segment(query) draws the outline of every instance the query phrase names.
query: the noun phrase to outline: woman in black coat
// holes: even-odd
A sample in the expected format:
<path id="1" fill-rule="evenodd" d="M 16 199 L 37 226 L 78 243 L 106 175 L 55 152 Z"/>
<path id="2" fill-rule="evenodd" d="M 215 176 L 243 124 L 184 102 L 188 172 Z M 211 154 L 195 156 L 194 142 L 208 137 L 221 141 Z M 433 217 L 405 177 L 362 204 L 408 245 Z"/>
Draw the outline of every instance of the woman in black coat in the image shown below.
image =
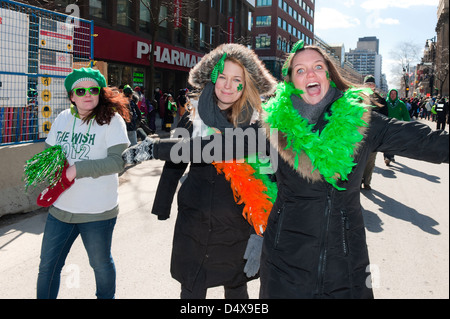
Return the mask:
<path id="1" fill-rule="evenodd" d="M 211 164 L 199 164 L 191 163 L 188 174 L 178 193 L 178 212 L 174 235 L 171 265 L 171 275 L 182 284 L 181 298 L 206 298 L 207 288 L 224 285 L 226 298 L 248 298 L 246 281 L 255 278 L 258 269 L 243 272 L 247 261 L 243 258 L 247 247 L 259 244 L 258 265 L 262 240 L 256 235 L 248 221 L 243 216 L 244 204 L 237 204 L 229 181 Z M 240 45 L 229 44 L 219 47 L 203 58 L 190 74 L 189 81 L 191 85 L 202 90 L 197 108 L 184 115 L 175 133 L 179 132 L 193 136 L 203 137 L 209 135 L 211 128 L 222 133 L 227 128 L 241 127 L 251 124 L 253 113 L 261 113 L 261 101 L 259 95 L 269 94 L 274 91 L 276 82 L 252 51 Z M 168 218 L 178 182 L 184 173 L 188 164 L 176 164 L 169 161 L 165 164 L 158 187 L 152 211 L 160 219 Z M 216 77 L 211 78 L 212 69 L 221 62 L 223 69 L 217 72 Z M 254 84 L 252 79 L 257 79 Z"/>
<path id="2" fill-rule="evenodd" d="M 294 47 L 283 68 L 285 82 L 279 85 L 275 96 L 263 108 L 261 126 L 265 128 L 271 145 L 278 150 L 278 165 L 275 173 L 278 187 L 278 194 L 269 217 L 264 237 L 260 271 L 261 288 L 260 298 L 373 298 L 369 268 L 370 264 L 360 198 L 360 184 L 368 156 L 373 152 L 380 151 L 434 163 L 449 163 L 449 136 L 445 131 L 433 131 L 427 126 L 418 122 L 405 122 L 387 118 L 372 111 L 372 106 L 365 104 L 371 91 L 357 88 L 342 78 L 326 53 L 316 46 L 305 46 L 301 40 Z M 133 156 L 144 153 L 147 158 L 167 158 L 167 149 L 177 141 L 147 141 L 148 149 L 135 152 Z M 212 141 L 201 141 L 205 147 L 220 140 L 226 140 L 227 136 L 216 135 Z M 198 142 L 194 139 L 190 145 L 191 149 Z M 222 154 L 216 154 L 218 158 L 228 159 Z M 276 128 L 279 134 L 272 134 Z"/>
<path id="3" fill-rule="evenodd" d="M 261 281 L 260 298 L 373 298 L 363 216 L 360 201 L 360 183 L 368 157 L 373 151 L 390 152 L 403 156 L 436 163 L 449 162 L 448 133 L 434 132 L 426 126 L 415 122 L 403 122 L 387 118 L 373 111 L 371 106 L 362 104 L 371 92 L 355 89 L 341 77 L 328 56 L 318 47 L 311 46 L 303 47 L 303 43 L 298 43 L 285 64 L 285 83 L 278 88 L 276 96 L 264 107 L 263 126 L 270 128 L 278 128 L 278 138 L 272 138 L 271 143 L 278 149 L 279 163 L 276 173 L 278 188 L 278 196 L 270 215 L 264 239 L 260 273 Z"/>

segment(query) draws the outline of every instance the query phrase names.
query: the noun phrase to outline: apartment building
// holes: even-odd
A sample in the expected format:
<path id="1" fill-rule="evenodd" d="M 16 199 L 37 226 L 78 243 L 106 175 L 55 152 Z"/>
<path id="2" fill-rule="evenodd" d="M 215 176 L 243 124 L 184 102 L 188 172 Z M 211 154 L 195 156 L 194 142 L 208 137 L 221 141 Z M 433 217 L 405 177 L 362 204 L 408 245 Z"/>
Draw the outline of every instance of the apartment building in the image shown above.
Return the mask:
<path id="1" fill-rule="evenodd" d="M 253 29 L 252 33 L 254 38 L 253 47 L 260 59 L 264 61 L 267 67 L 276 78 L 281 79 L 281 71 L 286 55 L 290 52 L 292 45 L 302 38 L 306 44 L 313 44 L 314 40 L 314 26 L 315 0 L 256 0 L 255 7 L 255 11 L 253 15 Z"/>
<path id="2" fill-rule="evenodd" d="M 21 2 L 68 14 L 79 15 L 81 18 L 94 21 L 94 58 L 99 68 L 107 77 L 109 85 L 118 86 L 125 84 L 148 87 L 150 80 L 150 60 L 151 44 L 155 45 L 154 61 L 155 69 L 153 76 L 154 88 L 159 87 L 165 92 L 169 91 L 176 92 L 181 88 L 189 87 L 187 81 L 190 68 L 195 65 L 202 56 L 222 43 L 235 42 L 246 44 L 251 44 L 251 16 L 254 9 L 254 0 L 106 0 L 56 0 L 52 1 L 26 0 Z M 153 40 L 155 29 L 159 30 Z"/>

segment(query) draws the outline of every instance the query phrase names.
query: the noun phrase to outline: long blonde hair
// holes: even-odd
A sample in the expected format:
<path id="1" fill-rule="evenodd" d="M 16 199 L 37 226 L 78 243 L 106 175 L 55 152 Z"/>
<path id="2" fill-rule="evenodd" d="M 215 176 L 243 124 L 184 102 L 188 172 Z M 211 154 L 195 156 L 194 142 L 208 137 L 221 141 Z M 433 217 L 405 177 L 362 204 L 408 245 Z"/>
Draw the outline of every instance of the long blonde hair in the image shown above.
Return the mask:
<path id="1" fill-rule="evenodd" d="M 257 88 L 255 85 L 255 80 L 241 62 L 237 59 L 233 57 L 227 57 L 225 61 L 230 61 L 237 64 L 243 69 L 244 73 L 244 79 L 245 83 L 243 91 L 241 97 L 229 108 L 228 115 L 228 120 L 236 127 L 240 124 L 247 122 L 251 119 L 254 111 L 261 113 L 262 112 L 261 99 Z M 242 114 L 245 108 L 248 108 L 246 116 L 242 118 Z"/>

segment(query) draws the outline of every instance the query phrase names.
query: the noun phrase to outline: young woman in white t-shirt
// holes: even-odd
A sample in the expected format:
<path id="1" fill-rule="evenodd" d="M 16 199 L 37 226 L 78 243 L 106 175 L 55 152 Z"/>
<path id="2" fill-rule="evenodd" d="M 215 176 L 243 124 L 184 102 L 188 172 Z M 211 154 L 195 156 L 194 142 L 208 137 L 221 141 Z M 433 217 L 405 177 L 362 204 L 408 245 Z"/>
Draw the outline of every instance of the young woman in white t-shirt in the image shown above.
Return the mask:
<path id="1" fill-rule="evenodd" d="M 124 164 L 121 154 L 129 145 L 126 128 L 125 120 L 129 121 L 128 102 L 123 95 L 106 86 L 106 80 L 98 70 L 83 68 L 68 75 L 65 81 L 65 86 L 72 104 L 71 108 L 60 113 L 53 124 L 46 140 L 46 146 L 62 145 L 69 166 L 65 172 L 67 180 L 74 183 L 67 189 L 62 192 L 50 208 L 43 238 L 37 286 L 37 297 L 41 299 L 56 298 L 59 290 L 61 271 L 73 242 L 80 234 L 87 252 L 90 264 L 94 270 L 97 288 L 96 294 L 99 299 L 114 298 L 116 273 L 111 251 L 112 234 L 119 210 L 118 203 L 118 173 L 123 170 Z"/>

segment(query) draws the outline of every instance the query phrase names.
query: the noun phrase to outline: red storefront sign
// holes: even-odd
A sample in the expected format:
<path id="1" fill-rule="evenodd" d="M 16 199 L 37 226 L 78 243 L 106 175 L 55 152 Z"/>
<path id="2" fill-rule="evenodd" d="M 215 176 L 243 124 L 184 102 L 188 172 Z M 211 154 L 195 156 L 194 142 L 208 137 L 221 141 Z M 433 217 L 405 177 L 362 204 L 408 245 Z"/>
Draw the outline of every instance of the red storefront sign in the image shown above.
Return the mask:
<path id="1" fill-rule="evenodd" d="M 182 0 L 174 0 L 174 28 L 180 28 L 182 25 L 181 19 L 182 7 Z"/>
<path id="2" fill-rule="evenodd" d="M 228 34 L 228 43 L 233 43 L 234 41 L 234 19 L 235 18 L 232 17 L 228 18 L 228 28 L 227 26 Z"/>
<path id="3" fill-rule="evenodd" d="M 132 64 L 136 64 L 140 65 L 149 66 L 150 62 L 149 58 L 151 49 L 151 42 L 147 39 L 95 26 L 95 32 L 98 36 L 95 38 L 94 45 L 95 45 L 94 54 L 96 60 L 108 60 Z M 203 54 L 166 44 L 156 42 L 154 55 L 155 63 L 155 67 L 183 71 L 187 72 L 201 60 Z"/>

